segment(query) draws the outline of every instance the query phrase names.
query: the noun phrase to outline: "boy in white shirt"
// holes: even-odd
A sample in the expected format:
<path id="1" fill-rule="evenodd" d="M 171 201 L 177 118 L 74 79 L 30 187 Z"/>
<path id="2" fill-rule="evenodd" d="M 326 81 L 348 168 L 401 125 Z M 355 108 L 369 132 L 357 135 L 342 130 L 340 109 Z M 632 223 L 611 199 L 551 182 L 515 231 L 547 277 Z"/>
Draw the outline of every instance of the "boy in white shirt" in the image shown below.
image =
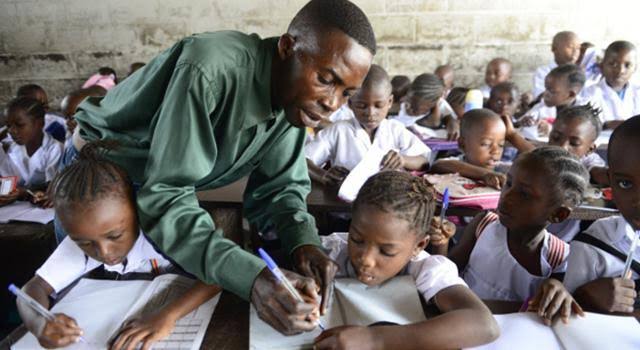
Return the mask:
<path id="1" fill-rule="evenodd" d="M 484 77 L 485 85 L 479 88 L 482 93 L 485 100 L 489 99 L 492 88 L 501 83 L 508 82 L 512 79 L 512 63 L 508 60 L 504 58 L 493 58 L 487 65 L 485 72 L 485 79 Z"/>
<path id="2" fill-rule="evenodd" d="M 547 65 L 537 68 L 533 81 L 533 92 L 534 98 L 538 97 L 545 89 L 545 78 L 550 71 L 557 66 L 570 63 L 575 64 L 579 57 L 581 43 L 576 33 L 569 31 L 561 31 L 554 35 L 552 42 L 551 50 L 554 56 L 554 61 Z"/>

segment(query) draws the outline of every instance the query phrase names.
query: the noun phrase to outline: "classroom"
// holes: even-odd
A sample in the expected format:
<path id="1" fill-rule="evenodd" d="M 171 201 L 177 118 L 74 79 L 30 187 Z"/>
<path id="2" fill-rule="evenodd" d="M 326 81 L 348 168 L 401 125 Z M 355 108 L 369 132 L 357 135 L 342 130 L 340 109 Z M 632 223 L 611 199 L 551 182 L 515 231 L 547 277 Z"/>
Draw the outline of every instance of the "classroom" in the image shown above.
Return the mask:
<path id="1" fill-rule="evenodd" d="M 640 33 L 634 27 L 640 5 L 630 0 L 503 0 L 488 2 L 468 0 L 56 0 L 2 0 L 0 8 L 0 349 L 485 349 L 640 349 L 640 151 L 640 72 L 637 68 Z"/>

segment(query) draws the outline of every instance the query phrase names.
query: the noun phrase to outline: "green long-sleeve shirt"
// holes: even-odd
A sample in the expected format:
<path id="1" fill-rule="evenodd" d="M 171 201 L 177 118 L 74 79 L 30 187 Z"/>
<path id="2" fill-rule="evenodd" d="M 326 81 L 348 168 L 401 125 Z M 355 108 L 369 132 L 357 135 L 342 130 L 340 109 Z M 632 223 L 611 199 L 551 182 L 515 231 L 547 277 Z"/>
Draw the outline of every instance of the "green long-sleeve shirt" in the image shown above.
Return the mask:
<path id="1" fill-rule="evenodd" d="M 110 139 L 118 141 L 119 148 L 108 156 L 127 170 L 134 181 L 142 184 L 137 196 L 141 227 L 162 250 L 184 268 L 206 282 L 216 283 L 248 300 L 255 276 L 266 266 L 261 260 L 225 238 L 206 211 L 199 207 L 195 191 L 220 187 L 249 175 L 244 197 L 245 217 L 259 228 L 273 222 L 285 249 L 291 252 L 302 244 L 320 245 L 313 217 L 307 212 L 305 199 L 310 190 L 310 182 L 303 153 L 304 129 L 294 127 L 286 120 L 282 109 L 271 107 L 271 63 L 277 47 L 277 37 L 261 40 L 258 36 L 226 31 L 195 35 L 182 40 L 156 57 L 143 68 L 114 88 L 103 98 L 90 98 L 82 103 L 76 116 L 84 140 Z"/>

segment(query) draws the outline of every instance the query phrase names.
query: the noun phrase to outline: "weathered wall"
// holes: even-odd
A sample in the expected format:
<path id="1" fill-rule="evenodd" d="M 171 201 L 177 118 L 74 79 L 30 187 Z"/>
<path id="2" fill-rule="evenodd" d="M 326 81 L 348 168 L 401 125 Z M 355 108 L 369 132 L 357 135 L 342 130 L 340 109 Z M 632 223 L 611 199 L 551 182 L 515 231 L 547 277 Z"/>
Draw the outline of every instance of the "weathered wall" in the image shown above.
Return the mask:
<path id="1" fill-rule="evenodd" d="M 48 91 L 52 100 L 57 101 L 67 92 L 78 87 L 98 66 L 111 65 L 123 77 L 130 62 L 149 59 L 181 37 L 197 32 L 224 29 L 234 29 L 269 36 L 282 34 L 293 15 L 307 1 L 301 0 L 4 0 L 0 2 L 0 103 L 4 104 L 22 83 L 37 82 Z M 486 61 L 496 56 L 504 56 L 512 60 L 515 66 L 515 80 L 523 90 L 530 88 L 534 67 L 551 61 L 550 40 L 556 31 L 568 29 L 576 31 L 584 39 L 604 47 L 612 40 L 624 38 L 640 44 L 640 30 L 634 27 L 640 3 L 632 0 L 588 0 L 493 0 L 355 0 L 368 15 L 374 26 L 380 48 L 376 60 L 392 74 L 417 74 L 433 70 L 438 64 L 449 63 L 455 66 L 458 85 L 480 84 Z"/>

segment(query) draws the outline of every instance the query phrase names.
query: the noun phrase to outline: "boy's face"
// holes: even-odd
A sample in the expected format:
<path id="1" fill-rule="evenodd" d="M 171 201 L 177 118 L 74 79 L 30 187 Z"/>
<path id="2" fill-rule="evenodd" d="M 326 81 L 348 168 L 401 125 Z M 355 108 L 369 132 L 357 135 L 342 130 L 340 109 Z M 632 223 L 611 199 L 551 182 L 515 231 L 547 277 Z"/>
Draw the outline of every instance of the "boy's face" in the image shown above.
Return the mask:
<path id="1" fill-rule="evenodd" d="M 633 136 L 634 140 L 626 140 L 622 139 L 616 140 L 615 144 L 610 144 L 611 149 L 609 153 L 609 178 L 612 190 L 613 199 L 618 209 L 627 222 L 636 230 L 640 229 L 640 152 L 630 152 L 628 151 L 640 146 L 640 140 L 637 136 Z"/>
<path id="2" fill-rule="evenodd" d="M 489 87 L 493 87 L 500 83 L 509 81 L 511 78 L 511 71 L 508 64 L 504 62 L 496 61 L 492 61 L 487 65 L 485 73 L 485 82 Z"/>
<path id="3" fill-rule="evenodd" d="M 489 119 L 477 125 L 467 132 L 464 137 L 459 137 L 459 145 L 464 154 L 466 161 L 473 165 L 492 170 L 500 160 L 504 149 L 506 127 L 500 119 Z"/>
<path id="4" fill-rule="evenodd" d="M 636 52 L 633 50 L 623 50 L 617 53 L 613 52 L 606 55 L 601 63 L 602 73 L 605 78 L 607 84 L 616 90 L 622 89 L 629 81 L 636 69 Z"/>
<path id="5" fill-rule="evenodd" d="M 488 105 L 491 110 L 500 115 L 513 116 L 517 108 L 517 100 L 515 96 L 509 91 L 497 91 L 492 93 L 488 101 Z"/>
<path id="6" fill-rule="evenodd" d="M 20 145 L 24 145 L 29 143 L 40 137 L 41 138 L 43 133 L 44 121 L 28 115 L 21 109 L 17 109 L 8 114 L 7 123 L 8 130 L 14 142 Z"/>
<path id="7" fill-rule="evenodd" d="M 571 103 L 575 98 L 576 92 L 571 89 L 567 80 L 565 77 L 559 77 L 548 75 L 545 79 L 545 90 L 543 94 L 543 100 L 545 104 L 550 107 L 557 106 L 567 105 Z"/>
<path id="8" fill-rule="evenodd" d="M 580 53 L 581 44 L 577 37 L 574 37 L 561 42 L 557 44 L 559 45 L 552 46 L 552 51 L 554 55 L 555 62 L 559 65 L 570 63 L 575 64 L 578 60 Z"/>
<path id="9" fill-rule="evenodd" d="M 56 206 L 56 212 L 60 218 L 62 226 L 71 238 L 86 255 L 107 265 L 116 265 L 123 262 L 132 248 L 139 234 L 135 209 L 131 201 L 115 196 L 110 196 L 98 200 L 86 206 L 74 205 L 69 208 L 60 209 Z"/>
<path id="10" fill-rule="evenodd" d="M 558 146 L 563 148 L 574 155 L 580 158 L 595 150 L 596 131 L 594 126 L 588 121 L 581 118 L 574 118 L 556 119 L 549 135 L 549 145 Z"/>
<path id="11" fill-rule="evenodd" d="M 434 107 L 436 107 L 439 100 L 439 98 L 433 100 L 429 100 L 421 96 L 414 95 L 410 91 L 408 95 L 407 94 L 408 100 L 406 106 L 406 110 L 408 115 L 415 116 L 420 116 L 430 114 Z"/>
<path id="12" fill-rule="evenodd" d="M 373 56 L 367 49 L 345 34 L 336 30 L 326 32 L 310 34 L 316 38 L 306 37 L 297 42 L 291 35 L 286 34 L 281 37 L 278 46 L 279 57 L 283 62 L 285 76 L 273 78 L 282 80 L 283 91 L 274 91 L 273 94 L 279 94 L 288 121 L 295 126 L 316 128 L 321 120 L 325 120 L 336 110 L 345 103 L 350 96 L 360 87 L 370 67 Z"/>
<path id="13" fill-rule="evenodd" d="M 427 237 L 418 239 L 416 234 L 407 221 L 399 218 L 395 215 L 378 209 L 372 206 L 362 205 L 358 210 L 354 212 L 349 231 L 348 250 L 350 260 L 360 281 L 368 285 L 378 285 L 395 276 L 404 268 L 411 258 L 424 249 L 428 241 Z"/>
<path id="14" fill-rule="evenodd" d="M 355 117 L 363 128 L 369 133 L 373 132 L 386 117 L 389 109 L 393 102 L 393 97 L 388 88 L 380 84 L 371 88 L 364 89 L 360 89 L 354 96 L 349 99 L 349 107 L 353 110 Z"/>

